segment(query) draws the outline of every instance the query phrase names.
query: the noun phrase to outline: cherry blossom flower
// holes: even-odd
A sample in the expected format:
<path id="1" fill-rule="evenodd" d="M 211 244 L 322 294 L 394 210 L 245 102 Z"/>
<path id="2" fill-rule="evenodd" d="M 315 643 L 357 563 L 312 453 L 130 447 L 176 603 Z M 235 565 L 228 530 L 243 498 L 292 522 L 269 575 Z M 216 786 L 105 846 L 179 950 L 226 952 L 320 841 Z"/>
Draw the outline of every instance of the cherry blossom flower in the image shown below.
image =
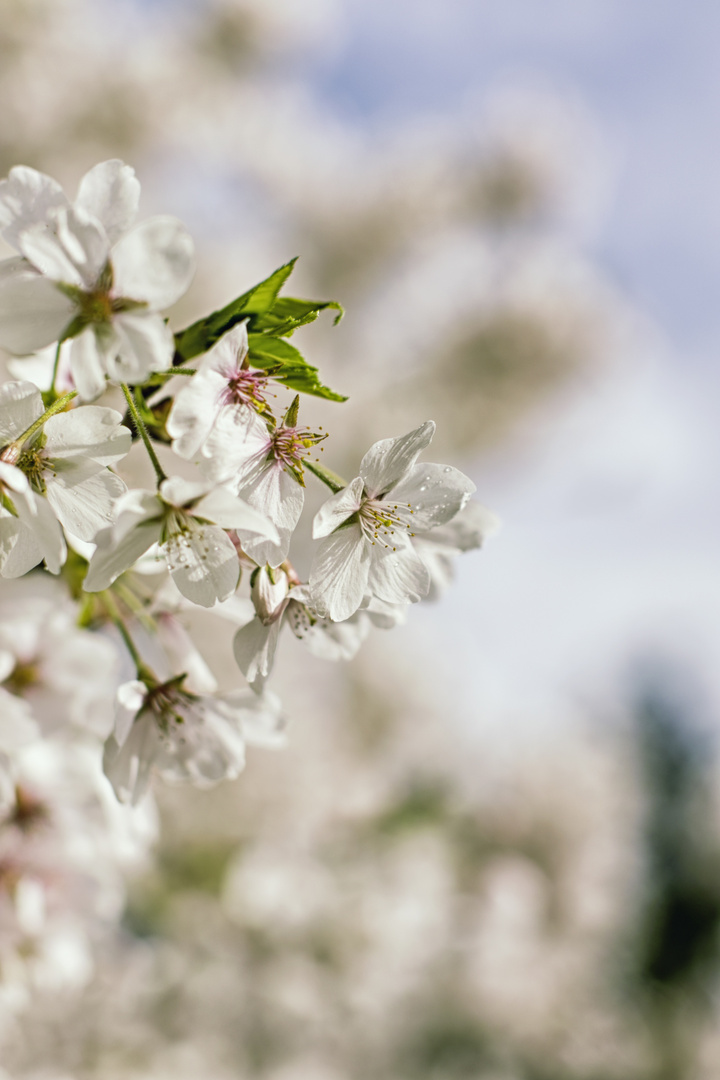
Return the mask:
<path id="1" fill-rule="evenodd" d="M 114 503 L 127 490 L 124 482 L 108 469 L 130 452 L 131 432 L 122 425 L 122 417 L 116 410 L 95 406 L 87 406 L 52 415 L 27 441 L 20 442 L 22 436 L 44 413 L 42 398 L 34 384 L 27 382 L 8 382 L 0 386 L 0 441 L 6 448 L 0 452 L 0 460 L 16 466 L 26 476 L 33 491 L 46 497 L 57 518 L 69 532 L 83 540 L 91 541 L 99 530 L 107 527 L 114 519 Z"/>
<path id="2" fill-rule="evenodd" d="M 245 724 L 251 730 L 272 730 L 278 725 L 279 703 L 276 698 L 262 699 L 249 692 L 220 696 L 194 695 L 182 689 L 183 675 L 164 683 L 149 687 L 137 680 L 123 684 L 118 690 L 115 730 L 105 744 L 104 769 L 120 801 L 136 804 L 145 792 L 153 769 L 165 780 L 189 782 L 199 787 L 209 787 L 223 780 L 234 778 L 242 771 L 245 761 Z"/>
<path id="3" fill-rule="evenodd" d="M 251 369 L 248 363 L 248 337 L 245 323 L 241 323 L 224 335 L 199 362 L 195 375 L 186 381 L 174 398 L 173 406 L 167 421 L 167 430 L 173 441 L 173 449 L 179 456 L 194 461 L 203 453 L 211 457 L 212 450 L 205 450 L 205 444 L 221 413 L 228 410 L 229 416 L 241 429 L 249 409 L 258 412 L 266 411 L 265 393 L 269 377 L 265 372 Z"/>
<path id="4" fill-rule="evenodd" d="M 404 436 L 375 443 L 362 459 L 359 476 L 325 503 L 314 519 L 313 537 L 322 540 L 310 574 L 309 583 L 313 606 L 320 615 L 341 623 L 361 607 L 366 596 L 371 596 L 392 605 L 418 601 L 429 592 L 430 573 L 413 546 L 411 537 L 417 532 L 425 532 L 447 523 L 463 508 L 475 488 L 473 482 L 456 468 L 434 464 L 417 464 L 418 454 L 430 444 L 436 425 L 429 421 Z"/>
<path id="5" fill-rule="evenodd" d="M 174 348 L 172 334 L 159 312 L 174 303 L 186 291 L 194 272 L 193 242 L 181 222 L 169 217 L 153 217 L 129 230 L 137 208 L 139 189 L 133 170 L 115 160 L 97 166 L 84 177 L 75 204 L 71 205 L 54 180 L 29 168 L 15 168 L 0 189 L 0 223 L 4 223 L 3 237 L 21 253 L 0 263 L 0 344 L 14 354 L 30 354 L 56 341 L 71 338 L 70 366 L 75 384 L 83 399 L 92 400 L 102 392 L 106 381 L 141 383 L 153 372 L 170 366 Z"/>
<path id="6" fill-rule="evenodd" d="M 245 553 L 259 565 L 278 567 L 287 558 L 291 537 L 301 514 L 304 502 L 303 458 L 326 436 L 297 425 L 298 401 L 296 397 L 281 424 L 268 423 L 248 406 L 221 409 L 205 440 L 199 464 L 203 472 L 218 482 L 227 484 L 251 505 L 266 515 L 276 525 L 279 535 L 278 543 L 258 537 L 243 546 Z"/>
<path id="7" fill-rule="evenodd" d="M 229 597 L 237 587 L 240 571 L 237 548 L 225 530 L 235 529 L 242 542 L 257 535 L 277 541 L 277 530 L 266 517 L 225 489 L 174 477 L 163 481 L 157 494 L 141 490 L 129 491 L 117 504 L 118 519 L 115 525 L 102 531 L 96 538 L 97 549 L 90 562 L 83 588 L 89 591 L 99 591 L 107 588 L 154 544 L 158 544 L 178 589 L 189 600 L 206 608 Z"/>

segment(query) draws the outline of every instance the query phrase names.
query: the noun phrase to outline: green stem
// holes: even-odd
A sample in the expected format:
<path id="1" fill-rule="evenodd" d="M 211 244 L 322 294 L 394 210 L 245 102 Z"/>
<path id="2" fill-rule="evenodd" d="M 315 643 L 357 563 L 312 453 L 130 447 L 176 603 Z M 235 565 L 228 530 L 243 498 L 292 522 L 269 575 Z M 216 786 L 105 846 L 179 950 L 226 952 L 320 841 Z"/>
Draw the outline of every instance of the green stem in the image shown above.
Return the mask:
<path id="1" fill-rule="evenodd" d="M 156 374 L 169 377 L 176 375 L 193 376 L 197 373 L 197 369 L 181 367 L 176 367 Z"/>
<path id="2" fill-rule="evenodd" d="M 50 391 L 51 395 L 55 395 L 55 387 L 59 366 L 60 354 L 63 341 L 62 338 L 57 344 L 51 381 L 50 386 Z"/>
<path id="3" fill-rule="evenodd" d="M 41 416 L 30 425 L 23 433 L 13 440 L 10 446 L 19 448 L 40 429 L 51 416 L 59 412 L 64 410 L 68 403 L 76 397 L 78 392 L 75 390 L 69 392 L 56 400 L 53 404 L 48 407 Z"/>
<path id="4" fill-rule="evenodd" d="M 153 446 L 148 432 L 135 401 L 127 384 L 122 383 L 121 385 L 133 422 L 138 433 L 144 443 L 156 474 L 158 488 L 167 477 L 160 463 Z"/>
<path id="5" fill-rule="evenodd" d="M 157 679 L 152 671 L 143 661 L 122 617 L 114 598 L 108 589 L 101 595 L 109 617 L 119 632 L 136 668 L 137 675 L 139 679 L 149 685 L 157 683 Z"/>
<path id="6" fill-rule="evenodd" d="M 336 473 L 317 462 L 313 462 L 308 457 L 303 460 L 303 466 L 311 472 L 335 493 L 340 491 L 347 487 L 347 482 Z"/>

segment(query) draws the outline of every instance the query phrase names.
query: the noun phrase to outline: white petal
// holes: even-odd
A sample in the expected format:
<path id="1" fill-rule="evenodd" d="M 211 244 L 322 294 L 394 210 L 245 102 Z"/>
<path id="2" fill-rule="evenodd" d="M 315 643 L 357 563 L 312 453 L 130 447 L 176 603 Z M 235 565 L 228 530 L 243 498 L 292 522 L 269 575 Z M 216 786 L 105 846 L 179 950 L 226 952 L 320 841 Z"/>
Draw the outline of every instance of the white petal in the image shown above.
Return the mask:
<path id="1" fill-rule="evenodd" d="M 280 700 L 273 692 L 265 690 L 261 694 L 239 691 L 228 694 L 217 700 L 218 707 L 232 707 L 239 723 L 245 741 L 251 745 L 266 748 L 274 748 L 286 745 L 285 730 L 288 722 L 283 714 Z"/>
<path id="2" fill-rule="evenodd" d="M 98 397 L 105 389 L 106 385 L 107 354 L 111 341 L 110 337 L 91 326 L 71 341 L 70 364 L 73 380 L 80 396 L 85 401 L 91 401 Z"/>
<path id="3" fill-rule="evenodd" d="M 93 462 L 83 463 L 70 459 L 59 459 L 54 464 L 54 472 L 50 475 L 46 474 L 47 498 L 62 525 L 81 540 L 93 541 L 99 531 L 111 525 L 115 519 L 114 507 L 118 499 L 127 489 L 121 478 L 103 468 L 99 469 Z"/>
<path id="4" fill-rule="evenodd" d="M 410 543 L 393 551 L 376 548 L 368 580 L 368 585 L 373 594 L 390 604 L 401 604 L 418 601 L 428 593 L 430 582 L 428 570 Z"/>
<path id="5" fill-rule="evenodd" d="M 257 615 L 264 624 L 268 624 L 279 619 L 285 609 L 289 585 L 287 574 L 283 571 L 278 571 L 273 580 L 263 564 L 253 576 L 253 582 L 251 592 L 252 601 Z"/>
<path id="6" fill-rule="evenodd" d="M 175 397 L 166 425 L 168 433 L 173 440 L 173 451 L 189 461 L 197 457 L 204 442 L 212 428 L 222 407 L 221 395 L 227 384 L 217 372 L 200 370 L 190 379 L 185 379 L 184 384 Z"/>
<path id="7" fill-rule="evenodd" d="M 216 526 L 201 525 L 190 519 L 187 531 L 172 536 L 161 546 L 174 581 L 181 593 L 194 603 L 204 607 L 211 607 L 218 601 L 226 600 L 236 590 L 240 574 L 240 565 L 236 548 L 225 532 Z"/>
<path id="8" fill-rule="evenodd" d="M 41 561 L 43 556 L 39 545 L 33 535 L 32 530 L 20 522 L 18 518 L 9 514 L 4 514 L 0 518 L 0 574 L 5 578 L 16 578 L 24 575 Z"/>
<path id="9" fill-rule="evenodd" d="M 58 573 L 66 558 L 67 550 L 60 526 L 47 500 L 30 491 L 25 494 L 15 493 L 13 499 L 21 522 L 31 530 L 34 538 L 40 548 L 48 570 L 54 574 Z"/>
<path id="10" fill-rule="evenodd" d="M 140 184 L 135 175 L 135 170 L 116 158 L 101 163 L 93 167 L 81 180 L 75 205 L 101 221 L 111 245 L 130 227 L 138 209 L 140 193 Z"/>
<path id="11" fill-rule="evenodd" d="M 313 538 L 317 539 L 327 536 L 340 526 L 361 507 L 364 484 L 361 477 L 357 477 L 348 486 L 332 496 L 325 502 L 316 515 L 313 522 Z"/>
<path id="12" fill-rule="evenodd" d="M 129 734 L 136 716 L 143 706 L 147 692 L 146 685 L 136 679 L 119 685 L 116 696 L 114 735 L 120 747 L 124 744 Z"/>
<path id="13" fill-rule="evenodd" d="M 366 588 L 370 565 L 371 546 L 366 542 L 359 525 L 355 524 L 337 530 L 321 541 L 310 574 L 309 585 L 313 601 L 313 606 L 319 615 L 340 622 L 350 617 L 360 607 Z"/>
<path id="14" fill-rule="evenodd" d="M 401 437 L 382 440 L 374 444 L 363 457 L 360 468 L 360 474 L 370 497 L 374 497 L 387 491 L 403 477 L 413 466 L 420 452 L 428 446 L 435 432 L 435 423 L 428 420 L 418 428 Z"/>
<path id="15" fill-rule="evenodd" d="M 279 543 L 279 534 L 274 524 L 262 513 L 226 489 L 220 487 L 215 489 L 198 501 L 194 511 L 196 515 L 215 522 L 226 529 L 234 529 L 241 538 L 253 538 L 258 535 L 268 539 L 275 543 Z"/>
<path id="16" fill-rule="evenodd" d="M 24 473 L 15 466 L 0 460 L 0 482 L 6 486 L 12 491 L 18 493 L 25 493 L 29 492 L 29 483 Z"/>
<path id="17" fill-rule="evenodd" d="M 157 728 L 151 716 L 145 716 L 133 725 L 125 742 L 121 747 L 113 735 L 105 743 L 103 758 L 103 770 L 120 802 L 136 805 L 147 791 L 150 775 L 150 771 L 160 748 Z"/>
<path id="18" fill-rule="evenodd" d="M 204 472 L 220 483 L 232 479 L 240 487 L 254 479 L 265 466 L 271 446 L 271 441 L 265 421 L 252 409 L 244 405 L 232 405 L 220 409 L 203 446 L 203 457 L 200 463 Z"/>
<path id="19" fill-rule="evenodd" d="M 280 629 L 282 624 L 281 619 L 266 625 L 257 618 L 238 630 L 234 638 L 233 649 L 236 663 L 250 684 L 259 691 L 272 670 Z"/>
<path id="20" fill-rule="evenodd" d="M 445 525 L 431 530 L 416 537 L 426 545 L 438 545 L 457 552 L 466 552 L 481 547 L 486 539 L 496 533 L 501 525 L 500 519 L 494 513 L 472 499 L 462 510 Z"/>
<path id="21" fill-rule="evenodd" d="M 85 289 L 93 289 L 109 257 L 110 249 L 109 244 L 100 224 L 82 212 L 63 208 L 56 212 L 54 232 L 42 225 L 36 225 L 21 234 L 19 242 L 22 253 L 40 272 L 57 282 Z"/>
<path id="22" fill-rule="evenodd" d="M 398 503 L 403 509 L 403 517 L 418 531 L 446 524 L 465 506 L 477 486 L 460 471 L 449 466 L 422 463 L 415 465 L 405 477 L 391 489 L 386 498 L 389 503 Z M 409 503 L 413 512 L 412 517 L 405 515 L 404 510 Z"/>
<path id="23" fill-rule="evenodd" d="M 97 547 L 90 563 L 83 587 L 86 591 L 100 591 L 108 587 L 161 537 L 163 524 L 162 508 L 157 497 L 148 492 L 133 490 L 122 496 L 115 508 L 119 518 L 115 525 L 102 531 L 96 538 Z"/>
<path id="24" fill-rule="evenodd" d="M 15 166 L 10 172 L 7 179 L 0 184 L 0 227 L 5 241 L 17 250 L 19 235 L 34 225 L 48 222 L 50 212 L 59 208 L 69 206 L 69 202 L 58 182 L 46 175 L 26 166 Z"/>
<path id="25" fill-rule="evenodd" d="M 228 332 L 213 346 L 202 360 L 198 370 L 205 372 L 213 371 L 221 375 L 225 381 L 232 377 L 240 368 L 248 352 L 249 347 L 248 342 L 246 323 L 242 322 L 236 325 Z"/>
<path id="26" fill-rule="evenodd" d="M 12 381 L 0 384 L 0 446 L 10 442 L 30 427 L 44 412 L 42 398 L 37 387 L 31 382 Z"/>
<path id="27" fill-rule="evenodd" d="M 49 280 L 34 270 L 24 258 L 14 258 L 0 262 L 0 346 L 11 352 L 21 355 L 31 353 L 58 340 L 76 312 L 75 305 Z"/>
<path id="28" fill-rule="evenodd" d="M 139 310 L 130 312 L 122 312 L 114 317 L 113 328 L 118 337 L 119 347 L 117 354 L 112 357 L 107 365 L 108 374 L 113 381 L 134 384 L 145 382 L 151 373 L 169 368 L 174 354 L 174 337 L 169 327 L 159 315 L 147 310 Z"/>
<path id="29" fill-rule="evenodd" d="M 112 466 L 130 451 L 132 443 L 131 433 L 122 423 L 122 415 L 114 409 L 89 405 L 51 416 L 44 426 L 46 441 L 44 449 L 45 456 L 52 459 L 74 457 L 90 459 L 100 466 Z"/>
<path id="30" fill-rule="evenodd" d="M 208 493 L 210 486 L 207 482 L 192 481 L 183 477 L 173 476 L 163 481 L 159 489 L 161 497 L 166 503 L 179 508 L 195 506 L 198 500 Z"/>
<path id="31" fill-rule="evenodd" d="M 278 529 L 279 543 L 264 539 L 243 539 L 243 549 L 248 556 L 261 566 L 268 562 L 272 567 L 279 567 L 287 557 L 292 535 L 302 512 L 304 501 L 304 490 L 293 476 L 278 463 L 274 462 L 263 470 L 253 483 L 241 489 L 240 494 L 251 505 L 267 516 Z"/>
<path id="32" fill-rule="evenodd" d="M 124 235 L 113 249 L 112 260 L 114 271 L 114 292 L 117 296 L 145 302 L 154 310 L 161 310 L 175 303 L 186 291 L 193 277 L 195 266 L 193 241 L 182 223 L 172 217 L 157 217 L 147 220 Z"/>

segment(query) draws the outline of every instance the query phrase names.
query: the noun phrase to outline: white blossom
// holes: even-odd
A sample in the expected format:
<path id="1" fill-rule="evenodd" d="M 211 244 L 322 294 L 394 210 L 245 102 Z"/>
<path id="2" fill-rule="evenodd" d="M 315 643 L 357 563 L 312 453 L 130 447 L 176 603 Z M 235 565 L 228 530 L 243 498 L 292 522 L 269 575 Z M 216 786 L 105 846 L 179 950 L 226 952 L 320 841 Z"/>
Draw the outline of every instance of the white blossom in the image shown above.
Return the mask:
<path id="1" fill-rule="evenodd" d="M 266 410 L 265 393 L 269 378 L 266 373 L 251 369 L 248 364 L 248 339 L 245 322 L 236 326 L 221 338 L 198 363 L 195 375 L 188 379 L 175 396 L 166 427 L 173 441 L 173 450 L 180 456 L 189 460 L 197 460 L 202 454 L 209 458 L 214 451 L 206 447 L 206 442 L 221 414 L 226 413 L 242 428 L 248 409 L 262 412 Z"/>
<path id="2" fill-rule="evenodd" d="M 97 406 L 86 406 L 50 416 L 32 437 L 18 445 L 18 441 L 24 432 L 43 415 L 44 407 L 40 393 L 34 384 L 27 382 L 8 382 L 0 386 L 0 441 L 6 448 L 0 452 L 0 460 L 15 465 L 26 475 L 31 487 L 36 493 L 44 495 L 58 519 L 69 532 L 82 540 L 91 541 L 99 530 L 107 527 L 114 519 L 114 501 L 127 490 L 124 482 L 108 469 L 130 452 L 131 432 L 122 425 L 122 416 L 115 410 Z"/>
<path id="3" fill-rule="evenodd" d="M 83 399 L 92 400 L 102 392 L 106 381 L 141 383 L 153 372 L 170 366 L 174 348 L 172 334 L 159 312 L 174 303 L 186 291 L 194 271 L 193 243 L 182 223 L 171 217 L 153 217 L 129 230 L 137 208 L 139 189 L 133 170 L 115 160 L 97 166 L 84 177 L 75 204 L 71 205 L 54 180 L 25 167 L 14 168 L 0 189 L 0 222 L 4 223 L 3 236 L 21 255 L 0 263 L 0 345 L 16 354 L 29 354 L 65 338 L 72 338 L 70 365 L 75 384 Z"/>
<path id="4" fill-rule="evenodd" d="M 193 695 L 182 689 L 183 675 L 150 688 L 138 680 L 123 684 L 118 691 L 115 730 L 105 744 L 104 769 L 120 801 L 135 803 L 145 794 L 153 768 L 165 780 L 189 782 L 200 787 L 209 787 L 225 779 L 235 778 L 243 770 L 245 759 L 245 724 L 251 732 L 278 727 L 279 707 L 278 699 L 261 699 L 250 692 L 224 696 Z"/>
<path id="5" fill-rule="evenodd" d="M 236 546 L 225 530 L 234 529 L 241 539 L 261 536 L 277 540 L 277 530 L 262 514 L 223 488 L 174 477 L 163 481 L 157 494 L 141 490 L 131 490 L 117 502 L 118 519 L 115 525 L 103 531 L 96 537 L 97 549 L 91 560 L 83 588 L 89 591 L 99 591 L 107 588 L 145 552 L 157 542 L 180 593 L 194 603 L 207 607 L 230 596 L 236 589 L 240 574 L 240 565 Z"/>
<path id="6" fill-rule="evenodd" d="M 337 622 L 342 622 L 356 612 L 367 594 L 392 605 L 418 601 L 429 592 L 431 575 L 412 545 L 412 535 L 446 524 L 463 508 L 475 488 L 473 482 L 456 468 L 434 464 L 416 464 L 419 453 L 429 445 L 435 430 L 434 422 L 428 421 L 407 435 L 375 443 L 362 459 L 359 476 L 325 503 L 314 519 L 313 537 L 322 539 L 310 573 L 309 583 L 313 606 L 318 613 Z"/>

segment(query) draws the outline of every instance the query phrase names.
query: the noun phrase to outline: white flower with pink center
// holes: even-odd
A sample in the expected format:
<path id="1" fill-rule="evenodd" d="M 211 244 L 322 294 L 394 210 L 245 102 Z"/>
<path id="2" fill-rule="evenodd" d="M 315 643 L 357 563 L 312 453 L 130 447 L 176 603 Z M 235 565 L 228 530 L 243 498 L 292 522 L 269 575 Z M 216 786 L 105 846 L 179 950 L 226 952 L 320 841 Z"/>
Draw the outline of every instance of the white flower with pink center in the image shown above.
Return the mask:
<path id="1" fill-rule="evenodd" d="M 203 454 L 209 455 L 205 444 L 221 413 L 228 409 L 240 424 L 247 408 L 259 413 L 266 410 L 265 394 L 269 376 L 264 372 L 251 369 L 248 362 L 248 341 L 246 327 L 244 323 L 236 326 L 219 340 L 200 362 L 195 373 L 177 393 L 167 423 L 167 430 L 173 441 L 173 449 L 179 456 L 193 461 Z"/>
<path id="2" fill-rule="evenodd" d="M 280 538 L 278 543 L 259 537 L 243 544 L 244 552 L 259 565 L 280 566 L 287 558 L 291 537 L 301 514 L 304 503 L 303 461 L 310 451 L 327 436 L 297 425 L 298 399 L 296 397 L 283 421 L 275 427 L 250 409 L 222 410 L 206 440 L 200 465 L 204 472 L 218 482 L 227 484 L 252 506 L 266 515 L 276 525 Z"/>
<path id="3" fill-rule="evenodd" d="M 314 608 L 322 616 L 337 622 L 348 620 L 371 596 L 392 605 L 419 601 L 429 592 L 430 574 L 413 546 L 412 535 L 446 524 L 465 506 L 476 486 L 466 475 L 450 466 L 416 463 L 420 452 L 430 444 L 436 425 L 429 421 L 407 435 L 375 443 L 362 459 L 359 476 L 327 501 L 314 519 L 313 537 L 322 541 L 310 573 L 309 585 Z"/>

